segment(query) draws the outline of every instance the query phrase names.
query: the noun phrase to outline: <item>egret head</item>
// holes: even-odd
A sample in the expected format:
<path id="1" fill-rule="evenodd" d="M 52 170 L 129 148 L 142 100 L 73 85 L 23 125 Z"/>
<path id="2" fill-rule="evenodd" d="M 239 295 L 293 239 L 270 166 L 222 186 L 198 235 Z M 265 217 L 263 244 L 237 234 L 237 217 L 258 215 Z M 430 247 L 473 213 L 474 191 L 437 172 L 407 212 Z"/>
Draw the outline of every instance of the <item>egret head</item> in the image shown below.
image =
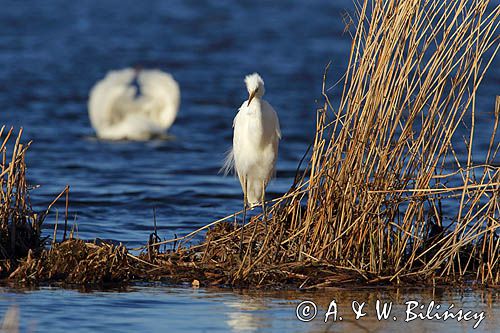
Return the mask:
<path id="1" fill-rule="evenodd" d="M 264 84 L 264 82 L 258 73 L 252 73 L 254 74 L 247 75 L 245 78 L 245 82 L 249 95 L 248 104 L 246 105 L 250 105 L 251 100 L 255 97 L 260 98 L 264 95 L 265 91 Z"/>

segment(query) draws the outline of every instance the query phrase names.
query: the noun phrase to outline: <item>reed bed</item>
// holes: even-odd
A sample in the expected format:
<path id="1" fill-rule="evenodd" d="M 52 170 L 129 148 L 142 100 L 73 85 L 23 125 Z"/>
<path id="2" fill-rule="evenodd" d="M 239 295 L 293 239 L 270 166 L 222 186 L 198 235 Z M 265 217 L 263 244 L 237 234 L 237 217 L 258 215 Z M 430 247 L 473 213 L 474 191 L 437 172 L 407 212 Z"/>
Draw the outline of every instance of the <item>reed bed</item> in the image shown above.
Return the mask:
<path id="1" fill-rule="evenodd" d="M 476 92 L 498 50 L 498 32 L 500 5 L 492 6 L 488 0 L 446 2 L 435 0 L 367 0 L 357 6 L 352 22 L 356 22 L 348 68 L 343 79 L 342 97 L 336 109 L 329 97 L 327 70 L 323 82 L 324 106 L 317 111 L 317 129 L 306 170 L 297 176 L 292 188 L 268 210 L 268 215 L 255 217 L 241 229 L 225 221 L 211 228 L 202 244 L 191 247 L 181 245 L 178 251 L 192 257 L 192 261 L 201 267 L 212 267 L 216 277 L 226 283 L 257 286 L 290 283 L 305 288 L 357 283 L 367 284 L 412 282 L 435 283 L 454 283 L 473 282 L 485 285 L 499 285 L 500 279 L 500 170 L 498 154 L 500 143 L 496 135 L 500 113 L 498 96 L 495 110 L 488 110 L 492 125 L 491 138 L 485 154 L 474 154 L 477 123 Z"/>
<path id="2" fill-rule="evenodd" d="M 21 140 L 23 132 L 22 127 L 16 134 L 13 127 L 8 130 L 3 125 L 0 129 L 0 154 L 1 158 L 0 165 L 0 278 L 8 277 L 13 271 L 17 269 L 20 262 L 26 258 L 38 255 L 44 251 L 49 237 L 43 237 L 41 231 L 43 222 L 56 202 L 66 194 L 66 209 L 64 229 L 64 238 L 66 238 L 69 186 L 67 187 L 48 205 L 46 210 L 41 212 L 35 212 L 31 206 L 30 190 L 34 187 L 28 183 L 26 172 L 27 168 L 25 158 L 32 141 L 24 144 Z"/>
<path id="3" fill-rule="evenodd" d="M 132 255 L 122 244 L 112 244 L 103 240 L 85 241 L 74 238 L 72 232 L 68 230 L 69 186 L 66 186 L 42 212 L 36 212 L 31 206 L 30 190 L 34 187 L 27 181 L 25 157 L 32 142 L 22 143 L 22 127 L 16 134 L 13 127 L 7 131 L 4 125 L 0 130 L 0 152 L 1 156 L 0 171 L 0 279 L 25 284 L 36 284 L 46 282 L 61 282 L 69 284 L 84 284 L 123 283 L 134 279 L 145 280 L 156 280 L 167 276 L 173 281 L 189 280 L 193 273 L 191 265 L 169 259 L 176 264 L 162 267 L 151 263 L 151 255 L 156 247 L 152 247 L 150 253 L 139 256 Z M 56 240 L 58 224 L 57 220 L 52 235 L 43 237 L 42 232 L 42 225 L 57 201 L 65 199 L 64 229 L 62 239 Z M 177 267 L 185 266 L 184 273 Z"/>
<path id="4" fill-rule="evenodd" d="M 8 132 L 4 126 L 0 128 L 0 154 L 1 158 L 0 165 L 0 276 L 4 276 L 10 272 L 17 264 L 18 259 L 26 256 L 30 250 L 40 249 L 43 245 L 44 241 L 40 238 L 40 226 L 43 220 L 43 216 L 35 214 L 31 207 L 28 191 L 28 185 L 26 181 L 26 173 L 25 154 L 30 144 L 22 144 L 20 141 L 22 133 L 22 128 L 15 138 L 12 127 Z M 10 152 L 7 150 L 10 141 L 15 141 Z"/>

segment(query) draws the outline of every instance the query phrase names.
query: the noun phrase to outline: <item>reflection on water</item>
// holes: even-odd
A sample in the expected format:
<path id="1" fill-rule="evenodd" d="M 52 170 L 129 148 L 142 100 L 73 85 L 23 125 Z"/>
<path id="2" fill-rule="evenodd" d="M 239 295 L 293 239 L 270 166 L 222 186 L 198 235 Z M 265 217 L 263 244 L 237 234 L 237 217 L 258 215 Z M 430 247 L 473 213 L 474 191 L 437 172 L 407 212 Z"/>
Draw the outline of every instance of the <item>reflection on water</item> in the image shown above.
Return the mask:
<path id="1" fill-rule="evenodd" d="M 243 297 L 240 299 L 236 299 L 233 301 L 225 301 L 224 303 L 228 308 L 226 314 L 228 318 L 226 322 L 233 332 L 255 332 L 265 327 L 265 322 L 260 320 L 255 314 L 256 312 L 265 310 L 270 308 L 265 303 L 266 300 L 262 298 L 248 297 Z"/>
<path id="2" fill-rule="evenodd" d="M 471 331 L 475 321 L 437 320 L 415 320 L 405 323 L 405 302 L 413 300 L 425 305 L 433 301 L 443 309 L 454 303 L 454 310 L 484 312 L 484 318 L 475 332 L 496 332 L 500 324 L 499 290 L 468 291 L 452 291 L 441 289 L 430 290 L 420 289 L 410 290 L 384 289 L 347 290 L 329 289 L 312 293 L 284 291 L 280 292 L 234 291 L 215 289 L 174 288 L 158 285 L 128 287 L 121 290 L 84 293 L 76 291 L 53 288 L 44 288 L 37 290 L 16 291 L 3 288 L 0 294 L 0 315 L 5 314 L 9 306 L 18 305 L 21 313 L 21 330 L 33 329 L 37 332 L 87 332 L 91 331 L 110 332 L 305 332 L 384 332 L 388 331 L 403 332 L 442 332 Z M 296 317 L 296 306 L 305 299 L 315 302 L 318 309 L 317 317 L 309 322 L 301 322 Z M 393 304 L 388 320 L 377 320 L 375 308 L 377 300 Z M 333 322 L 331 315 L 328 322 L 324 323 L 325 314 L 332 299 L 336 302 L 339 316 L 344 320 Z M 367 315 L 356 321 L 351 306 L 353 301 L 367 304 L 362 308 Z"/>

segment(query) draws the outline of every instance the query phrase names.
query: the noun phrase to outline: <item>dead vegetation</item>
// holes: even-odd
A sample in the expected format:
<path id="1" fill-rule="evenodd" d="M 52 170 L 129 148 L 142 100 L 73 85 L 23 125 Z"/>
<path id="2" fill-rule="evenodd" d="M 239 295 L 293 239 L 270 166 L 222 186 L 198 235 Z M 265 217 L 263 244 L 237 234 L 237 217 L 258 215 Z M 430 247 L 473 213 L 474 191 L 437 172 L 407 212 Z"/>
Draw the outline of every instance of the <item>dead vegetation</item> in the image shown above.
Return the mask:
<path id="1" fill-rule="evenodd" d="M 483 284 L 498 285 L 500 281 L 500 255 L 500 170 L 498 162 L 499 141 L 496 137 L 500 113 L 498 98 L 496 110 L 491 115 L 492 132 L 485 153 L 474 154 L 477 128 L 476 92 L 498 49 L 498 31 L 500 6 L 489 7 L 489 1 L 425 1 L 405 0 L 383 1 L 365 1 L 356 8 L 357 23 L 339 107 L 334 108 L 328 96 L 326 73 L 324 80 L 324 107 L 317 112 L 317 129 L 308 166 L 287 194 L 272 206 L 267 217 L 254 219 L 241 230 L 228 225 L 218 226 L 208 233 L 205 242 L 185 251 L 197 254 L 198 259 L 192 259 L 200 266 L 212 267 L 224 272 L 227 283 L 257 286 L 278 283 L 291 283 L 304 287 L 335 285 L 342 283 L 394 283 L 419 280 L 425 283 L 474 281 Z M 240 251 L 240 234 L 244 238 Z M 449 207 L 445 216 L 443 205 Z"/>
<path id="2" fill-rule="evenodd" d="M 227 221 L 238 213 L 214 222 L 185 236 L 160 242 L 154 234 L 140 256 L 134 256 L 123 247 L 100 242 L 91 243 L 70 239 L 40 251 L 40 224 L 43 219 L 30 211 L 24 176 L 24 147 L 17 142 L 11 163 L 7 165 L 3 145 L 2 182 L 2 270 L 10 272 L 11 279 L 24 282 L 50 281 L 55 280 L 73 283 L 88 283 L 168 278 L 177 281 L 199 280 L 203 284 L 258 286 L 293 286 L 307 288 L 345 284 L 418 283 L 428 284 L 472 282 L 483 285 L 500 285 L 500 170 L 498 155 L 500 148 L 497 132 L 500 115 L 499 97 L 492 113 L 489 146 L 474 154 L 477 132 L 476 92 L 498 49 L 498 33 L 500 6 L 492 7 L 487 0 L 464 0 L 445 2 L 437 0 L 367 0 L 356 7 L 356 24 L 348 68 L 343 79 L 343 92 L 338 108 L 334 107 L 328 96 L 329 81 L 325 71 L 323 92 L 324 106 L 317 111 L 317 129 L 305 171 L 298 174 L 292 188 L 267 209 L 267 216 L 256 215 L 243 227 Z M 207 235 L 202 243 L 193 246 L 188 240 L 205 230 Z M 12 257 L 25 257 L 15 268 Z"/>
<path id="3" fill-rule="evenodd" d="M 12 129 L 5 134 L 5 127 L 0 128 L 0 156 L 1 154 L 0 174 L 0 276 L 5 276 L 16 264 L 17 258 L 25 257 L 30 249 L 40 249 L 44 242 L 41 238 L 40 231 L 40 227 L 43 220 L 43 216 L 35 214 L 31 208 L 26 177 L 25 153 L 29 146 L 20 143 L 20 139 L 22 134 L 22 129 L 17 138 L 12 138 L 13 133 Z M 7 144 L 15 139 L 15 143 L 10 155 L 8 155 Z"/>

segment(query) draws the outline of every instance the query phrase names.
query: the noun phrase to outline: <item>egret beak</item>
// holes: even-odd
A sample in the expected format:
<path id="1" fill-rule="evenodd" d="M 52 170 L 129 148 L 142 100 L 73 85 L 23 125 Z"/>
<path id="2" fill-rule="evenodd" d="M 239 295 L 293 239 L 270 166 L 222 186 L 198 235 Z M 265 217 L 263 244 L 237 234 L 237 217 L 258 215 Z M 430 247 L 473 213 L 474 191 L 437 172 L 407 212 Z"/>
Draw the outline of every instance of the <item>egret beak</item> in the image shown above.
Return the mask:
<path id="1" fill-rule="evenodd" d="M 254 90 L 250 95 L 249 97 L 247 106 L 249 106 L 253 98 L 255 97 L 257 90 Z"/>

